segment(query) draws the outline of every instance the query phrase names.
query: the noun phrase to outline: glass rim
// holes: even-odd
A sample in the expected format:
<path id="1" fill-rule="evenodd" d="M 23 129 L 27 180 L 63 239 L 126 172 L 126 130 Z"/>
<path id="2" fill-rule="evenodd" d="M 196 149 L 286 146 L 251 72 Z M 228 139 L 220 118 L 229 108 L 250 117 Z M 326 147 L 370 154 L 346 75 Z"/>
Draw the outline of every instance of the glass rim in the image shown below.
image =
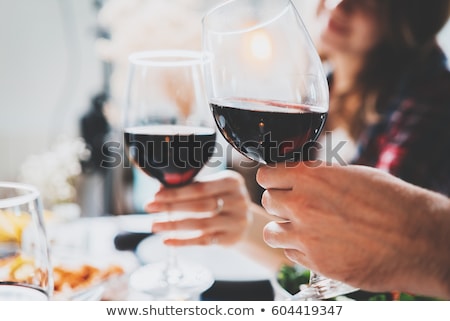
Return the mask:
<path id="1" fill-rule="evenodd" d="M 40 194 L 36 187 L 32 185 L 23 183 L 11 182 L 0 182 L 0 189 L 5 188 L 20 190 L 26 191 L 27 193 L 23 195 L 13 196 L 5 198 L 0 198 L 0 209 L 10 207 L 21 205 L 28 203 L 35 200 L 40 197 Z"/>
<path id="2" fill-rule="evenodd" d="M 262 28 L 283 16 L 289 9 L 292 5 L 296 10 L 295 6 L 291 0 L 285 0 L 286 6 L 278 14 L 267 20 L 256 24 L 249 27 L 230 31 L 223 31 L 217 30 L 213 28 L 208 28 L 208 32 L 224 35 L 230 35 L 234 34 L 245 33 Z M 202 19 L 202 24 L 204 28 L 208 24 L 207 20 L 217 11 L 224 7 L 228 6 L 228 5 L 239 1 L 241 0 L 229 0 L 216 6 L 212 8 L 206 12 Z"/>
<path id="3" fill-rule="evenodd" d="M 211 54 L 207 52 L 198 50 L 180 50 L 174 49 L 172 50 L 156 50 L 140 51 L 130 54 L 128 58 L 130 63 L 136 65 L 158 67 L 175 67 L 184 66 L 203 65 L 207 63 L 211 60 Z M 172 58 L 180 58 L 179 60 L 171 59 Z"/>

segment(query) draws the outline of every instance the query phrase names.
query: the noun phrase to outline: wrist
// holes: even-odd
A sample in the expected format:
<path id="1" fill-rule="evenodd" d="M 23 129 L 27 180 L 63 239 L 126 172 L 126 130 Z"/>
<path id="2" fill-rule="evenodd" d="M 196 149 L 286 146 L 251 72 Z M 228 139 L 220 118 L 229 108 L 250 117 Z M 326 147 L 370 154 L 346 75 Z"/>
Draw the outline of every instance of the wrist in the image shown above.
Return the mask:
<path id="1" fill-rule="evenodd" d="M 416 254 L 415 274 L 414 283 L 416 293 L 443 299 L 450 299 L 450 203 L 450 199 L 440 194 L 435 194 L 430 198 L 428 194 L 419 199 L 423 205 L 417 213 L 420 217 L 415 215 L 410 218 L 422 226 L 418 231 L 417 236 L 418 244 L 422 245 Z"/>
<path id="2" fill-rule="evenodd" d="M 438 194 L 433 202 L 428 199 L 428 207 L 432 209 L 429 214 L 431 214 L 429 220 L 433 222 L 434 228 L 429 231 L 430 235 L 429 240 L 431 241 L 430 248 L 434 256 L 434 261 L 431 262 L 431 266 L 435 265 L 436 271 L 436 278 L 435 282 L 437 287 L 437 296 L 446 299 L 450 299 L 450 200 L 448 197 Z M 436 237 L 431 237 L 432 235 Z"/>

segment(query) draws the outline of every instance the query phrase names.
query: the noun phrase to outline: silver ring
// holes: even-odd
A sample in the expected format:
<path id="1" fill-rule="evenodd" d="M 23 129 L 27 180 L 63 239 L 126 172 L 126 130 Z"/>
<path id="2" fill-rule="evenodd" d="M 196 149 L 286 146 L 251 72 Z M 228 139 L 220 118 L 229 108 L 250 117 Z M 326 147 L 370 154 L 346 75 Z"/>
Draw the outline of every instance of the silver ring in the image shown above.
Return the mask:
<path id="1" fill-rule="evenodd" d="M 216 207 L 214 211 L 215 213 L 219 213 L 223 210 L 224 206 L 224 201 L 221 197 L 217 197 L 216 200 Z"/>

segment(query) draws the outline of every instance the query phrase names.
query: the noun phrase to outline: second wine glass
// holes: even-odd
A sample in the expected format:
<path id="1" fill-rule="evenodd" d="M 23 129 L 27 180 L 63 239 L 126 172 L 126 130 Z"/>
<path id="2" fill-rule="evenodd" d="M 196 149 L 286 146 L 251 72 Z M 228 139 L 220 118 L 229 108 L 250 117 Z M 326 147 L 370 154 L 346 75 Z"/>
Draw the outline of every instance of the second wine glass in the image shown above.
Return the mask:
<path id="1" fill-rule="evenodd" d="M 204 89 L 203 72 L 204 64 L 209 62 L 208 57 L 199 52 L 193 51 L 168 50 L 160 51 L 137 52 L 131 55 L 129 61 L 130 65 L 127 84 L 125 112 L 123 116 L 124 123 L 124 138 L 127 154 L 132 163 L 145 174 L 156 179 L 166 188 L 175 188 L 191 183 L 195 177 L 213 154 L 214 150 L 216 134 L 212 118 L 208 111 L 206 93 Z M 212 285 L 213 279 L 211 272 L 204 267 L 193 262 L 183 261 L 177 258 L 174 247 L 169 247 L 169 255 L 166 261 L 151 263 L 138 269 L 130 278 L 132 287 L 147 293 L 160 300 L 185 300 L 201 293 Z M 176 213 L 168 213 L 170 218 Z"/>
<path id="2" fill-rule="evenodd" d="M 212 62 L 206 70 L 208 99 L 218 128 L 224 137 L 234 148 L 247 157 L 262 164 L 266 164 L 290 161 L 304 161 L 314 159 L 314 143 L 321 133 L 328 113 L 329 99 L 328 83 L 322 67 L 321 61 L 298 12 L 291 0 L 230 0 L 209 11 L 203 19 L 203 43 L 205 51 L 213 54 Z M 312 272 L 310 284 L 296 295 L 295 299 L 321 299 L 353 291 L 354 288 Z"/>
<path id="3" fill-rule="evenodd" d="M 41 197 L 39 192 L 34 186 L 13 182 L 0 182 L 0 301 L 10 300 L 19 301 L 42 301 L 52 299 L 53 291 L 53 272 L 50 260 L 49 246 L 46 234 Z"/>

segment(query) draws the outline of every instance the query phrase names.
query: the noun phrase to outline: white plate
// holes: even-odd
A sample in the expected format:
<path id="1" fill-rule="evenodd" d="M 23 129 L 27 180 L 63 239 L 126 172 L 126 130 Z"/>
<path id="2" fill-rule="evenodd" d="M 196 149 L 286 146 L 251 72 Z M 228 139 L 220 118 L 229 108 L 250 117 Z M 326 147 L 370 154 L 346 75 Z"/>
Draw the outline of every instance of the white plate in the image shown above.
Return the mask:
<path id="1" fill-rule="evenodd" d="M 192 261 L 207 267 L 212 273 L 215 280 L 222 281 L 248 281 L 269 280 L 272 276 L 272 272 L 268 269 L 252 259 L 246 256 L 235 248 L 231 247 L 224 247 L 217 245 L 212 245 L 208 246 L 195 246 L 179 247 L 175 249 L 180 258 L 188 261 Z M 136 254 L 142 262 L 147 263 L 158 262 L 167 258 L 168 248 L 164 245 L 162 236 L 153 235 L 141 241 L 136 250 Z"/>
<path id="2" fill-rule="evenodd" d="M 146 233 L 151 232 L 153 222 L 159 219 L 166 217 L 166 214 L 130 214 L 126 215 L 121 215 L 117 216 L 119 222 L 119 226 L 120 230 L 129 232 L 138 233 Z"/>
<path id="3" fill-rule="evenodd" d="M 73 273 L 86 273 L 86 271 L 83 272 L 83 266 L 92 267 L 92 270 L 86 270 L 94 273 L 88 277 L 93 278 L 91 284 L 87 284 L 78 288 L 70 289 L 69 287 L 60 292 L 55 292 L 52 300 L 57 300 L 94 301 L 102 299 L 105 292 L 109 292 L 109 288 L 114 288 L 117 284 L 122 283 L 124 279 L 127 279 L 131 272 L 137 268 L 138 264 L 132 253 L 126 252 L 121 252 L 114 255 L 103 256 L 99 255 L 95 257 L 86 256 L 76 256 L 68 254 L 67 256 L 53 256 L 52 259 L 53 266 L 66 270 L 68 278 Z M 112 271 L 110 276 L 99 277 L 107 271 Z M 116 268 L 121 269 L 123 273 L 115 270 Z M 78 279 L 80 275 L 73 276 Z"/>

